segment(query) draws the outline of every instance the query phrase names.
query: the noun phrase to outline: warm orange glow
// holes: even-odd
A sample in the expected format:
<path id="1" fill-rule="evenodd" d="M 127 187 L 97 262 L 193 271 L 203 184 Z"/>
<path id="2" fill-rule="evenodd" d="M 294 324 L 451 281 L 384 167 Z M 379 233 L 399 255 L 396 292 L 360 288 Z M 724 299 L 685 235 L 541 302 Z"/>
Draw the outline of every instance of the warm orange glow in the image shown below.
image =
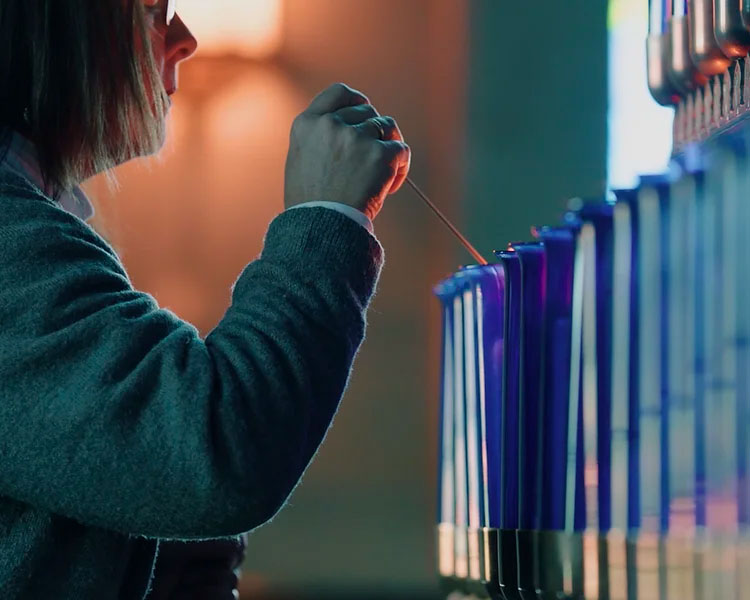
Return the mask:
<path id="1" fill-rule="evenodd" d="M 725 54 L 732 58 L 741 58 L 747 56 L 748 50 L 746 46 L 734 43 L 727 43 L 722 48 Z"/>
<path id="2" fill-rule="evenodd" d="M 255 58 L 266 58 L 278 50 L 281 42 L 281 0 L 247 0 L 238 2 L 234 0 L 182 0 L 178 5 L 179 15 L 199 41 L 198 53 L 215 55 L 229 53 Z"/>
<path id="3" fill-rule="evenodd" d="M 700 85 L 704 85 L 707 81 L 706 76 L 714 76 L 723 73 L 728 67 L 731 61 L 723 56 L 715 57 L 702 61 L 700 68 L 704 76 L 699 84 Z"/>
<path id="4" fill-rule="evenodd" d="M 165 148 L 157 157 L 132 161 L 117 168 L 121 186 L 116 193 L 109 192 L 102 174 L 85 184 L 97 209 L 93 221 L 121 254 L 136 288 L 151 293 L 162 308 L 166 308 L 196 326 L 203 337 L 218 324 L 230 302 L 229 287 L 243 267 L 260 253 L 267 225 L 283 208 L 284 167 L 291 123 L 309 100 L 289 79 L 281 69 L 272 64 L 254 64 L 229 58 L 196 57 L 182 66 L 180 90 L 174 96 Z"/>

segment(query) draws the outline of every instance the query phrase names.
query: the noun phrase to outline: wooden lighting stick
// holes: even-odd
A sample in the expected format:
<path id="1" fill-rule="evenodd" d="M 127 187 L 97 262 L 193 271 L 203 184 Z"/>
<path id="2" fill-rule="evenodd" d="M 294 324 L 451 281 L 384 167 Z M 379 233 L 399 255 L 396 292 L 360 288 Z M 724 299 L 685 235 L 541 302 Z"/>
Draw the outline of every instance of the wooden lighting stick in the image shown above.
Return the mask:
<path id="1" fill-rule="evenodd" d="M 458 230 L 450 221 L 420 189 L 408 176 L 406 181 L 423 201 L 452 232 L 466 249 L 480 265 L 487 265 L 488 263 L 476 249 Z"/>

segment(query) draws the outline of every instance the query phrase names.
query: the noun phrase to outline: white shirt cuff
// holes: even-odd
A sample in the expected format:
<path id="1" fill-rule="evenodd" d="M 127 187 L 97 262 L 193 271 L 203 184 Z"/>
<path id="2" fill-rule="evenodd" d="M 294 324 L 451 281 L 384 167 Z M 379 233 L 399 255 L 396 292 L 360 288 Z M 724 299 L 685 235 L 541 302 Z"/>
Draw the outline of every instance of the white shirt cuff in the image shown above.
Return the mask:
<path id="1" fill-rule="evenodd" d="M 339 202 L 319 201 L 312 201 L 303 203 L 290 207 L 286 210 L 308 207 L 320 207 L 335 210 L 347 216 L 368 230 L 369 233 L 374 235 L 374 231 L 373 224 L 370 218 L 361 211 L 353 207 Z"/>

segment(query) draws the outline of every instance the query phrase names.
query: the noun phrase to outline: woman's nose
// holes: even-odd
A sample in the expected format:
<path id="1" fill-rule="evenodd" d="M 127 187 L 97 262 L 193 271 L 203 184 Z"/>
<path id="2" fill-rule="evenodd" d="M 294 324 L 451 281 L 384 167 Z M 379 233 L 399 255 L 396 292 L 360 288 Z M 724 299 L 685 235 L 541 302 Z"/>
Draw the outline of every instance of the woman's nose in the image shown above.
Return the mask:
<path id="1" fill-rule="evenodd" d="M 185 24 L 181 19 L 176 13 L 168 28 L 166 38 L 166 60 L 175 64 L 190 57 L 196 51 L 198 44 L 196 39 Z"/>

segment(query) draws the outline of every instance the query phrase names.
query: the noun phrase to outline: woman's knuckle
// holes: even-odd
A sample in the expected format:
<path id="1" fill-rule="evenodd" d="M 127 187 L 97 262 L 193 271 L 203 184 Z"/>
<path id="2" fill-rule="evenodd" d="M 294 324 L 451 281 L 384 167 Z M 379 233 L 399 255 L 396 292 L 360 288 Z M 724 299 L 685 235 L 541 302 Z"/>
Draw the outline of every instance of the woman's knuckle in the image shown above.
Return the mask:
<path id="1" fill-rule="evenodd" d="M 294 119 L 292 123 L 292 130 L 298 130 L 306 125 L 306 113 L 299 113 Z"/>
<path id="2" fill-rule="evenodd" d="M 397 170 L 395 166 L 388 162 L 382 164 L 380 173 L 382 178 L 385 180 L 389 180 L 396 176 Z"/>
<path id="3" fill-rule="evenodd" d="M 327 113 L 320 116 L 318 121 L 319 127 L 321 127 L 324 131 L 329 132 L 335 129 L 338 124 L 338 118 L 335 114 L 331 113 Z"/>
<path id="4" fill-rule="evenodd" d="M 360 137 L 360 133 L 359 128 L 352 126 L 348 126 L 343 129 L 342 134 L 343 139 L 348 143 L 353 143 L 357 141 Z"/>
<path id="5" fill-rule="evenodd" d="M 388 158 L 388 147 L 382 142 L 378 140 L 374 140 L 375 143 L 371 146 L 370 154 L 372 161 L 379 164 L 385 162 Z"/>

